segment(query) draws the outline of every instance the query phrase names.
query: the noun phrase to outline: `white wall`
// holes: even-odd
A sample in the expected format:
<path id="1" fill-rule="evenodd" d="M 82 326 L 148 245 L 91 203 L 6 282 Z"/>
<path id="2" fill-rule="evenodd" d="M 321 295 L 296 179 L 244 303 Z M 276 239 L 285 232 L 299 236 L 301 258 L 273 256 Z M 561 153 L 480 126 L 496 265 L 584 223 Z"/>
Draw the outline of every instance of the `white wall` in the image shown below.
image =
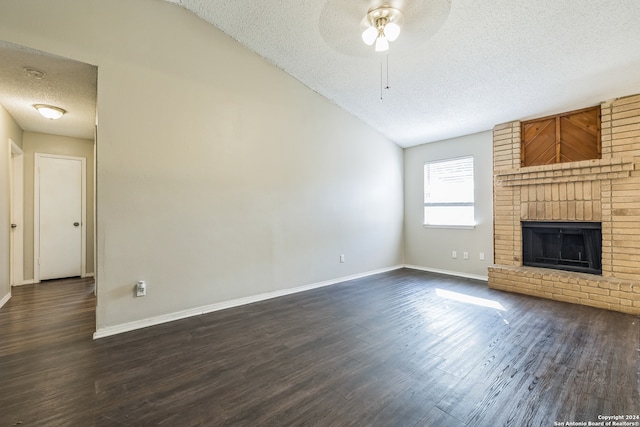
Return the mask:
<path id="1" fill-rule="evenodd" d="M 471 277 L 486 279 L 488 266 L 493 263 L 492 144 L 492 131 L 421 145 L 406 149 L 404 154 L 405 234 L 405 263 L 410 266 L 414 266 L 428 270 L 450 273 Z M 424 162 L 470 155 L 474 157 L 475 209 L 476 228 L 472 229 L 431 228 L 423 226 L 424 198 Z M 463 251 L 469 252 L 469 260 L 463 260 Z M 458 255 L 457 259 L 452 259 L 451 253 L 455 250 Z M 481 261 L 478 256 L 482 252 L 485 256 L 485 260 Z"/>
<path id="2" fill-rule="evenodd" d="M 24 277 L 25 281 L 33 280 L 34 276 L 34 181 L 34 165 L 35 153 L 41 153 L 82 157 L 86 158 L 86 219 L 85 223 L 86 229 L 86 271 L 87 275 L 94 273 L 94 226 L 93 222 L 94 212 L 94 187 L 93 182 L 94 178 L 94 141 L 90 140 L 53 135 L 34 132 L 23 132 L 24 165 L 24 269 Z"/>
<path id="3" fill-rule="evenodd" d="M 98 65 L 97 224 L 98 331 L 132 322 L 235 299 L 325 281 L 398 265 L 403 261 L 402 149 L 203 21 L 175 5 L 154 0 L 74 1 L 48 0 L 4 0 L 0 12 L 0 39 Z M 148 281 L 148 296 L 134 299 L 132 287 L 140 278 Z M 340 253 L 346 255 L 346 264 L 338 263 Z"/>
<path id="4" fill-rule="evenodd" d="M 0 307 L 5 303 L 11 292 L 10 279 L 10 242 L 9 238 L 11 217 L 10 212 L 10 172 L 11 150 L 9 139 L 13 140 L 16 144 L 22 147 L 22 131 L 10 114 L 0 104 Z"/>

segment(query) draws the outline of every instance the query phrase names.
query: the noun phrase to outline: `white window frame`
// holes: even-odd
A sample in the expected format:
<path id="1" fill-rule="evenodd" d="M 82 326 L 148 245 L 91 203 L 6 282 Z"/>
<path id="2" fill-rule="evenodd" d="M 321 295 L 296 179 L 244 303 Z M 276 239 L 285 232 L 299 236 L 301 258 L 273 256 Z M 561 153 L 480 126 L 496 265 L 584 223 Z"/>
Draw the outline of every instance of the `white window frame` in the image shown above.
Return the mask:
<path id="1" fill-rule="evenodd" d="M 423 173 L 424 184 L 423 191 L 424 202 L 423 219 L 423 226 L 433 228 L 452 228 L 471 229 L 475 228 L 475 177 L 474 156 L 466 156 L 430 161 L 425 162 Z M 444 201 L 443 199 L 429 201 L 429 197 L 433 192 L 430 188 L 430 178 L 437 169 L 434 171 L 432 166 L 439 165 L 443 163 L 452 163 L 471 160 L 471 188 L 464 191 L 460 199 L 446 197 Z M 438 221 L 429 222 L 427 209 L 430 207 L 439 208 L 451 207 L 453 211 L 457 207 L 472 207 L 471 221 L 453 221 L 449 223 Z M 446 218 L 455 218 L 457 215 L 447 215 Z M 441 188 L 435 193 L 442 193 L 445 189 Z M 448 190 L 447 194 L 456 194 Z M 469 200 L 469 195 L 471 195 L 471 200 Z"/>

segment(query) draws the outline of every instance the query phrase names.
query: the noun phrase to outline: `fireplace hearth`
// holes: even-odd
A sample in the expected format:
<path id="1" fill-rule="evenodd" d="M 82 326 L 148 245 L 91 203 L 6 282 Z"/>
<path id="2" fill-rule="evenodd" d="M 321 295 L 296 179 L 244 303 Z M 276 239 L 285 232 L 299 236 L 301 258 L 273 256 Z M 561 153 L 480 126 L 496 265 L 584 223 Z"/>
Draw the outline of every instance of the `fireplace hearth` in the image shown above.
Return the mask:
<path id="1" fill-rule="evenodd" d="M 522 221 L 523 265 L 601 275 L 602 243 L 601 223 L 595 222 L 559 222 L 537 221 Z"/>

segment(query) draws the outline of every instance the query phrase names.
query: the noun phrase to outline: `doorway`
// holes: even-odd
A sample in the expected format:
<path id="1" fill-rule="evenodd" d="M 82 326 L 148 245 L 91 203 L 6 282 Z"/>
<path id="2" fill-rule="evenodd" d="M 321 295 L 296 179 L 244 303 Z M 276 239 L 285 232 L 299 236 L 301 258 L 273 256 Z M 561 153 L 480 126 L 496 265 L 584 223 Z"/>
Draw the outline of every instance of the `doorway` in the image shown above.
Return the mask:
<path id="1" fill-rule="evenodd" d="M 34 182 L 34 282 L 38 283 L 42 280 L 58 279 L 67 277 L 86 276 L 86 158 L 77 157 L 35 153 Z"/>
<path id="2" fill-rule="evenodd" d="M 7 257 L 15 256 L 5 261 L 9 269 L 7 279 L 24 286 L 12 289 L 19 292 L 45 293 L 48 288 L 67 284 L 70 279 L 46 280 L 55 276 L 83 277 L 87 279 L 71 279 L 91 282 L 94 278 L 96 266 L 95 227 L 95 175 L 96 160 L 95 131 L 97 120 L 97 67 L 74 59 L 0 40 L 0 104 L 14 120 L 17 127 L 22 130 L 21 141 L 19 136 L 12 137 L 24 154 L 14 156 L 9 147 L 8 167 L 23 158 L 23 204 L 15 202 L 15 206 L 23 206 L 22 216 L 18 215 L 8 217 L 16 227 L 6 238 Z M 72 270 L 50 274 L 38 263 L 46 261 L 40 252 L 40 225 L 40 196 L 35 194 L 41 181 L 35 170 L 35 153 L 50 153 L 58 155 L 84 157 L 87 163 L 83 171 L 81 194 L 81 220 L 71 220 L 71 226 L 82 238 L 73 240 L 76 244 L 74 249 L 57 249 L 63 254 L 77 253 L 77 241 L 80 241 L 80 256 L 72 255 L 76 263 Z M 34 102 L 43 102 L 65 109 L 67 114 L 59 120 L 51 120 L 34 113 Z M 22 236 L 22 250 L 15 249 L 11 236 Z M 28 313 L 39 308 L 25 305 L 23 309 Z M 93 141 L 92 150 L 88 149 L 87 141 Z M 6 203 L 11 204 L 10 194 L 6 194 Z M 19 264 L 22 253 L 22 267 L 12 267 Z M 13 184 L 6 189 L 13 191 Z M 11 269 L 16 275 L 10 277 Z M 80 264 L 79 272 L 77 265 L 78 259 Z M 6 213 L 13 215 L 13 210 Z"/>

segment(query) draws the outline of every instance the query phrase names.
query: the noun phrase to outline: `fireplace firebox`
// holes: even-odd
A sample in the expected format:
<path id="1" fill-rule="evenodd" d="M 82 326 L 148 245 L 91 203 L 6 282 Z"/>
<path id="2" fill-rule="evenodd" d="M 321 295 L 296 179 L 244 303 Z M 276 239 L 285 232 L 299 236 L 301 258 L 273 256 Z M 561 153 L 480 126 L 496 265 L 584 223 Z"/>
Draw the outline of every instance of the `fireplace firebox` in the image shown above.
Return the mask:
<path id="1" fill-rule="evenodd" d="M 564 270 L 602 275 L 602 238 L 601 223 L 593 222 L 548 222 L 522 221 L 523 264 L 529 266 Z"/>

